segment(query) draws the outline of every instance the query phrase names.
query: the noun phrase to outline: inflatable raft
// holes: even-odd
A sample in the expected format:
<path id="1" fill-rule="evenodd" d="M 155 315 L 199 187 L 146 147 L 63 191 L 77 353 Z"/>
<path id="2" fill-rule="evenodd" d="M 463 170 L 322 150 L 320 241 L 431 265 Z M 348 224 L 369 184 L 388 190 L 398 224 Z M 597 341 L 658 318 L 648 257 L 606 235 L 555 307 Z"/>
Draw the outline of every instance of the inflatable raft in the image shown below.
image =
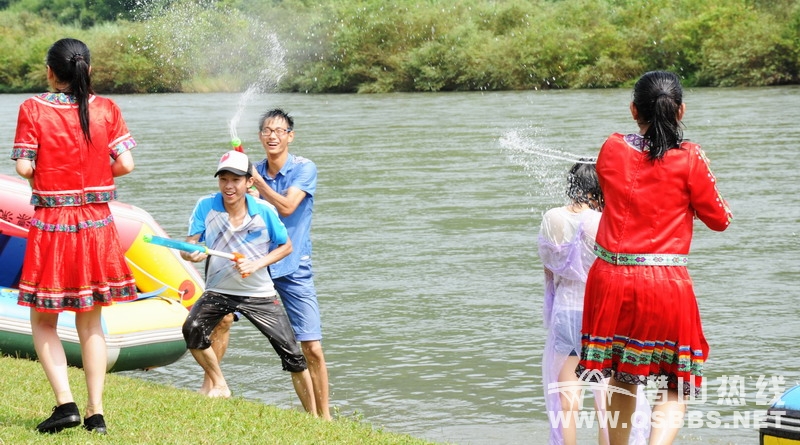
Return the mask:
<path id="1" fill-rule="evenodd" d="M 106 339 L 108 355 L 107 371 L 111 372 L 159 367 L 173 363 L 182 357 L 187 349 L 180 329 L 189 311 L 176 299 L 144 294 L 140 299 L 104 307 L 102 313 L 102 326 Z M 23 358 L 36 359 L 30 324 L 30 308 L 17 305 L 17 289 L 0 287 L 0 350 L 5 355 Z M 82 367 L 82 360 L 74 313 L 65 310 L 59 316 L 58 332 L 64 346 L 68 365 Z"/>
<path id="2" fill-rule="evenodd" d="M 763 420 L 760 430 L 760 445 L 800 445 L 800 386 L 796 386 L 786 391 L 768 410 L 766 416 Z"/>
<path id="3" fill-rule="evenodd" d="M 128 262 L 140 293 L 139 298 L 131 302 L 119 303 L 103 309 L 102 321 L 108 348 L 108 371 L 117 371 L 150 368 L 167 365 L 179 359 L 187 350 L 180 330 L 189 308 L 203 292 L 202 278 L 193 265 L 182 260 L 176 251 L 144 242 L 144 235 L 168 236 L 149 213 L 139 208 L 113 200 L 110 206 Z M 27 229 L 34 210 L 30 203 L 30 189 L 26 181 L 0 174 L 0 352 L 6 355 L 35 358 L 29 322 L 29 308 L 16 305 L 16 295 L 26 243 Z M 58 327 L 70 366 L 82 366 L 80 349 L 72 311 L 64 311 L 59 317 Z"/>

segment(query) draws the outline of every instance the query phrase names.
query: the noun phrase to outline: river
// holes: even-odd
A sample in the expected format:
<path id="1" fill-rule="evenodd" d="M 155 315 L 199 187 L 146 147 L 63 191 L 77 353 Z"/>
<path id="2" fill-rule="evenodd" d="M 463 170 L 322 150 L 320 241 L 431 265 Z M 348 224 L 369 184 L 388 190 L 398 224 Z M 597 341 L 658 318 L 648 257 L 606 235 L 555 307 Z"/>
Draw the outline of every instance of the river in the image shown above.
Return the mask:
<path id="1" fill-rule="evenodd" d="M 257 137 L 258 114 L 271 107 L 283 107 L 295 116 L 296 137 L 291 150 L 317 162 L 320 174 L 313 229 L 314 259 L 334 412 L 389 430 L 460 445 L 545 444 L 548 427 L 541 383 L 543 273 L 536 252 L 536 236 L 542 212 L 563 203 L 563 176 L 571 163 L 552 157 L 593 156 L 609 133 L 636 130 L 628 110 L 629 89 L 365 95 L 260 94 L 247 101 L 236 129 L 252 161 L 264 156 Z M 701 143 L 709 156 L 722 193 L 732 207 L 735 220 L 726 232 L 718 233 L 696 226 L 690 266 L 711 351 L 707 364 L 708 400 L 690 409 L 697 420 L 683 428 L 676 443 L 758 444 L 756 413 L 767 409 L 762 400 L 799 383 L 800 359 L 797 353 L 800 210 L 799 178 L 800 88 L 794 87 L 746 89 L 687 89 L 686 136 Z M 230 138 L 229 122 L 241 106 L 238 94 L 114 95 L 139 146 L 135 149 L 136 171 L 118 180 L 121 200 L 148 210 L 171 236 L 183 238 L 195 199 L 216 189 L 213 171 Z M 289 378 L 266 341 L 246 320 L 236 324 L 223 368 L 234 395 L 298 410 Z M 123 374 L 192 390 L 200 386 L 201 370 L 188 354 L 174 364 L 150 371 L 131 371 Z M 0 95 L 0 139 L 10 153 L 18 104 L 28 95 Z M 12 161 L 0 162 L 0 173 L 14 174 Z M 581 431 L 583 443 L 594 443 L 591 428 Z"/>

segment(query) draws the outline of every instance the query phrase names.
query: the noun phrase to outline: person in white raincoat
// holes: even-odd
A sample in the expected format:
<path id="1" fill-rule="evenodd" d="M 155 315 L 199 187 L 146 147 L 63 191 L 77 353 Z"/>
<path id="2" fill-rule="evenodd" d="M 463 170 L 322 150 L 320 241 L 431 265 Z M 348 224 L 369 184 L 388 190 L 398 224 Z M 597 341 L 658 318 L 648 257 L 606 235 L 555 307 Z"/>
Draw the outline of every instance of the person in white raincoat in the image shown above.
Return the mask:
<path id="1" fill-rule="evenodd" d="M 545 280 L 544 322 L 547 333 L 542 369 L 546 407 L 551 426 L 550 445 L 575 444 L 577 440 L 577 418 L 587 384 L 578 380 L 575 372 L 581 348 L 581 326 L 585 285 L 589 269 L 596 257 L 594 253 L 594 243 L 603 205 L 603 196 L 597 178 L 594 162 L 590 159 L 582 159 L 569 170 L 567 195 L 571 202 L 565 206 L 550 209 L 544 214 L 538 239 L 538 251 L 544 266 Z M 604 384 L 592 384 L 598 421 L 604 414 Z M 649 426 L 633 427 L 630 443 L 646 443 Z M 608 444 L 608 431 L 599 421 L 598 443 Z M 649 407 L 643 399 L 639 407 L 649 419 Z"/>

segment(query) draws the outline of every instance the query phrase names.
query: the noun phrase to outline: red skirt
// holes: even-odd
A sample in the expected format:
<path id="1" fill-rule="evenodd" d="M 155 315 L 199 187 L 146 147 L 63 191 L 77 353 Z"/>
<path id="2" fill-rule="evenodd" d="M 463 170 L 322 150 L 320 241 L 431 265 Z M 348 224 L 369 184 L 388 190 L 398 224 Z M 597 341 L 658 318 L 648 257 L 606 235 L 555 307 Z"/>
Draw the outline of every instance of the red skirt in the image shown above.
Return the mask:
<path id="1" fill-rule="evenodd" d="M 703 365 L 708 355 L 709 347 L 703 333 L 699 311 L 691 280 L 684 266 L 629 266 L 613 265 L 598 258 L 591 268 L 587 279 L 582 330 L 582 351 L 577 373 L 584 378 L 601 374 L 625 383 L 644 384 L 653 379 L 661 388 L 681 389 L 684 395 L 697 395 L 701 393 Z"/>
<path id="2" fill-rule="evenodd" d="M 18 305 L 33 307 L 38 311 L 58 313 L 67 310 L 77 312 L 90 311 L 95 305 L 108 306 L 114 301 L 123 301 L 135 299 L 137 295 L 134 279 L 124 257 L 118 233 L 107 203 L 68 207 L 36 207 L 31 223 L 20 281 Z"/>

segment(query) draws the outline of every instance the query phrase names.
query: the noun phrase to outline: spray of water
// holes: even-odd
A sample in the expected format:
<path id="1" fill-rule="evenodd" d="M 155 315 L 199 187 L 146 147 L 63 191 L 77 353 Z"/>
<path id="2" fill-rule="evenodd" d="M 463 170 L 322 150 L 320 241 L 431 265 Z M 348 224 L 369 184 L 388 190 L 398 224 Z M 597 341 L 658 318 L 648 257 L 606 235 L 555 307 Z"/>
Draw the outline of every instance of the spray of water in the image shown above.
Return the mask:
<path id="1" fill-rule="evenodd" d="M 179 78 L 208 83 L 213 90 L 243 91 L 229 125 L 230 140 L 238 139 L 237 126 L 249 102 L 257 95 L 274 91 L 286 70 L 285 58 L 286 52 L 277 35 L 269 30 L 266 24 L 237 10 L 213 0 L 200 0 L 188 2 L 173 2 L 166 0 L 143 0 L 136 3 L 132 11 L 134 17 L 145 25 L 146 37 L 137 49 L 156 56 L 163 66 L 170 67 L 179 74 Z"/>
<path id="2" fill-rule="evenodd" d="M 503 134 L 499 140 L 500 145 L 514 164 L 521 166 L 532 180 L 531 189 L 536 196 L 536 201 L 543 202 L 541 211 L 553 204 L 566 202 L 565 192 L 566 182 L 566 174 L 570 167 L 576 163 L 593 163 L 594 161 L 587 161 L 583 160 L 597 155 L 581 155 L 550 147 L 541 142 L 544 138 L 540 136 L 538 131 L 531 129 L 524 130 L 512 130 Z"/>
<path id="3" fill-rule="evenodd" d="M 264 60 L 268 60 L 259 73 L 257 78 L 252 82 L 242 94 L 239 99 L 237 109 L 233 117 L 229 123 L 230 134 L 231 140 L 238 139 L 237 132 L 237 126 L 245 110 L 248 103 L 258 94 L 273 91 L 286 71 L 285 62 L 285 49 L 280 43 L 276 35 L 272 33 L 268 33 L 260 38 L 266 37 L 267 42 L 264 46 Z M 255 27 L 252 29 L 259 29 Z"/>

